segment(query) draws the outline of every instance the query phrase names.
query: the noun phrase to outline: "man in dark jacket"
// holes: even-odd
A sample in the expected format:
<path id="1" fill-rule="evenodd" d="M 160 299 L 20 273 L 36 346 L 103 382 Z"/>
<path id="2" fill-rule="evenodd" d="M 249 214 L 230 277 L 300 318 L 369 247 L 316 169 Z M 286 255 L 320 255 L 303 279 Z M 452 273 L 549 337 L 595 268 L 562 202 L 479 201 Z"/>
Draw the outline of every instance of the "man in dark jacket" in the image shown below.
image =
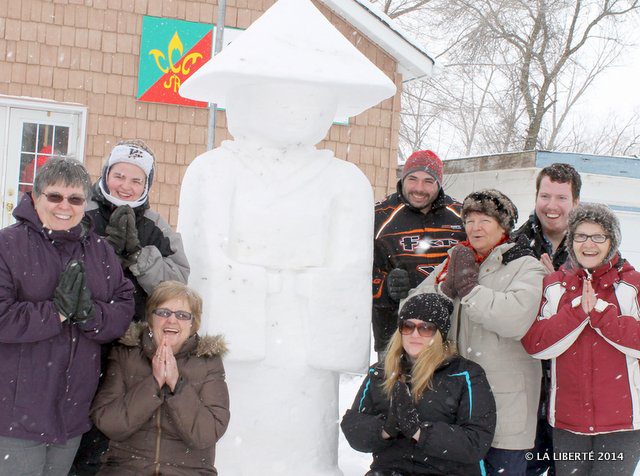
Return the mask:
<path id="1" fill-rule="evenodd" d="M 562 163 L 555 163 L 542 169 L 536 179 L 536 197 L 535 208 L 528 220 L 518 230 L 513 233 L 513 239 L 529 245 L 549 273 L 558 269 L 567 259 L 568 255 L 564 244 L 568 223 L 568 215 L 579 203 L 581 184 L 581 179 L 579 174 L 571 165 Z"/>
<path id="2" fill-rule="evenodd" d="M 372 317 L 375 351 L 380 354 L 384 352 L 389 339 L 396 327 L 399 300 L 405 297 L 410 289 L 421 283 L 447 256 L 448 249 L 467 238 L 460 217 L 461 204 L 445 194 L 443 188 L 443 163 L 435 153 L 429 150 L 415 151 L 407 160 L 402 171 L 402 177 L 397 186 L 397 191 L 375 205 L 373 284 L 373 313 Z"/>
<path id="3" fill-rule="evenodd" d="M 84 212 L 90 189 L 89 175 L 80 162 L 67 158 L 53 158 L 37 171 L 33 194 L 25 193 L 13 214 L 18 222 L 0 231 L 0 374 L 2 378 L 0 395 L 0 474 L 64 474 L 70 467 L 82 434 L 90 429 L 89 410 L 98 382 L 100 371 L 100 344 L 114 340 L 125 332 L 133 314 L 133 288 L 129 280 L 125 279 L 118 259 L 109 245 L 95 233 Z"/>
<path id="4" fill-rule="evenodd" d="M 536 179 L 536 193 L 535 210 L 521 227 L 513 233 L 512 238 L 519 243 L 530 247 L 550 274 L 562 266 L 568 258 L 568 251 L 565 246 L 565 239 L 568 227 L 568 215 L 579 203 L 581 184 L 580 174 L 570 165 L 563 163 L 555 163 L 542 169 Z M 552 451 L 552 430 L 547 421 L 547 409 L 550 387 L 550 368 L 549 361 L 542 361 L 543 376 L 534 454 L 534 458 L 527 464 L 527 476 L 536 476 L 544 474 L 551 476 L 555 474 Z"/>

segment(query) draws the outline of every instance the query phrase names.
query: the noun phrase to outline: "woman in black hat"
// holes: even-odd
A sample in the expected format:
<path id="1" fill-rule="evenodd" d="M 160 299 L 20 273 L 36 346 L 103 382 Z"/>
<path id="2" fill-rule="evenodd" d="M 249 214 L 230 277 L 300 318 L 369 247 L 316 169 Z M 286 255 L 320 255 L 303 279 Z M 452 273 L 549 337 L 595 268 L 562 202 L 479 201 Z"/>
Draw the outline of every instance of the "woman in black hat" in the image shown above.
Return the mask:
<path id="1" fill-rule="evenodd" d="M 371 367 L 352 405 L 343 418 L 341 427 L 350 445 L 358 451 L 373 453 L 373 462 L 367 476 L 454 475 L 484 474 L 483 459 L 491 444 L 495 427 L 495 402 L 483 370 L 480 366 L 457 355 L 455 349 L 446 339 L 453 305 L 449 299 L 436 294 L 421 294 L 407 301 L 399 313 L 398 326 L 389 343 L 385 360 Z"/>

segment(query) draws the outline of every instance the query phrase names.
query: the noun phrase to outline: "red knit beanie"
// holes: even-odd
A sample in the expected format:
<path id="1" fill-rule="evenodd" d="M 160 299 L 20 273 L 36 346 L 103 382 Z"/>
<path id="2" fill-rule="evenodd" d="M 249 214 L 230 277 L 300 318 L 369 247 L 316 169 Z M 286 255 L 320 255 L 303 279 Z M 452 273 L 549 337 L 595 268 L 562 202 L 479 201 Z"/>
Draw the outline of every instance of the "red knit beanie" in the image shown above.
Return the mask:
<path id="1" fill-rule="evenodd" d="M 402 174 L 402 181 L 409 174 L 418 171 L 422 171 L 431 175 L 438 183 L 441 188 L 442 186 L 443 170 L 443 164 L 441 159 L 431 150 L 421 150 L 413 153 L 411 155 L 406 161 L 403 167 Z"/>

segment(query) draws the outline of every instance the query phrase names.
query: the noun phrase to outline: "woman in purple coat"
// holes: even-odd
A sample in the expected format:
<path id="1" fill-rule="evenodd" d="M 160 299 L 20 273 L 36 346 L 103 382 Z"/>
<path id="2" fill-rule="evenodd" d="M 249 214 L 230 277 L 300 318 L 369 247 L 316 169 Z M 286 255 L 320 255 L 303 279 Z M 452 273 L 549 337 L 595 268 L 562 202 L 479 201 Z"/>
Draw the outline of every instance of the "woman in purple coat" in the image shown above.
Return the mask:
<path id="1" fill-rule="evenodd" d="M 121 265 L 111 246 L 93 232 L 90 221 L 83 217 L 90 190 L 89 175 L 81 163 L 70 158 L 53 158 L 37 172 L 33 194 L 25 194 L 13 214 L 18 222 L 0 231 L 0 475 L 67 475 L 82 435 L 90 428 L 89 409 L 98 383 L 100 359 L 100 344 L 114 340 L 125 332 L 133 314 L 134 306 L 131 283 L 124 278 Z"/>

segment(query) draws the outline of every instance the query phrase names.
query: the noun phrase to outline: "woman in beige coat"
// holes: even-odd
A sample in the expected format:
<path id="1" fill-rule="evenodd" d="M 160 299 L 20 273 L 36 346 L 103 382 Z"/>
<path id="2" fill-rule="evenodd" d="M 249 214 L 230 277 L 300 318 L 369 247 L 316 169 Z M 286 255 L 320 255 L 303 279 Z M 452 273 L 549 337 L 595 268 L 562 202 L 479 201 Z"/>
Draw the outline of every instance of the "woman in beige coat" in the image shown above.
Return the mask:
<path id="1" fill-rule="evenodd" d="M 455 305 L 449 339 L 457 343 L 460 355 L 478 363 L 484 368 L 496 400 L 497 412 L 497 424 L 492 446 L 485 459 L 487 475 L 525 475 L 526 467 L 525 452 L 534 446 L 537 412 L 540 389 L 540 365 L 523 350 L 520 340 L 535 319 L 541 297 L 544 269 L 529 249 L 509 241 L 508 237 L 517 219 L 517 211 L 510 199 L 497 190 L 485 190 L 468 195 L 463 203 L 462 217 L 468 239 L 450 250 L 448 259 L 435 269 L 426 280 L 409 293 L 409 297 L 420 293 L 437 292 L 452 299 Z"/>
<path id="2" fill-rule="evenodd" d="M 229 399 L 221 357 L 227 349 L 221 337 L 200 337 L 196 333 L 200 323 L 203 300 L 183 283 L 168 281 L 157 286 L 149 297 L 147 303 L 147 324 L 133 324 L 111 353 L 106 379 L 94 400 L 92 416 L 97 427 L 111 440 L 98 475 L 105 476 L 151 475 L 160 474 L 166 476 L 217 475 L 214 465 L 215 444 L 225 431 L 229 420 Z"/>

